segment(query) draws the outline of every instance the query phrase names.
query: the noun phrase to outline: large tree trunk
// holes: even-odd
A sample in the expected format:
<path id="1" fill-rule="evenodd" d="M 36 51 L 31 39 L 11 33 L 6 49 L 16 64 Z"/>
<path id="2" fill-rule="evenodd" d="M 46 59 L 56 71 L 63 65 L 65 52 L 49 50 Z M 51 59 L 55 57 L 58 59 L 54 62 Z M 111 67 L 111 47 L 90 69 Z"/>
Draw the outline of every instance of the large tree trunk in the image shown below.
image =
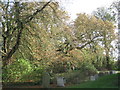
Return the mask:
<path id="1" fill-rule="evenodd" d="M 18 32 L 15 45 L 13 46 L 11 50 L 7 52 L 5 51 L 3 51 L 7 54 L 3 57 L 3 66 L 7 65 L 9 63 L 10 59 L 14 53 L 15 53 L 19 46 L 21 38 L 23 27 L 23 25 L 21 21 L 20 20 L 20 15 L 19 17 L 20 13 L 19 6 L 19 2 L 15 2 L 15 18 L 17 26 L 16 30 L 18 31 Z M 9 35 L 10 29 L 9 30 L 10 25 L 9 27 L 8 25 L 7 30 L 6 32 L 9 32 L 7 33 L 5 33 L 7 37 Z M 3 42 L 3 45 L 6 45 L 2 47 L 5 49 L 6 51 L 7 47 L 7 45 L 6 47 L 7 42 Z M 5 37 L 3 37 L 4 40 L 8 39 Z M 7 38 L 9 39 L 9 37 Z M 8 20 L 7 21 L 8 23 Z"/>
<path id="2" fill-rule="evenodd" d="M 110 62 L 110 58 L 109 55 L 106 55 L 106 68 L 109 70 L 111 70 Z"/>

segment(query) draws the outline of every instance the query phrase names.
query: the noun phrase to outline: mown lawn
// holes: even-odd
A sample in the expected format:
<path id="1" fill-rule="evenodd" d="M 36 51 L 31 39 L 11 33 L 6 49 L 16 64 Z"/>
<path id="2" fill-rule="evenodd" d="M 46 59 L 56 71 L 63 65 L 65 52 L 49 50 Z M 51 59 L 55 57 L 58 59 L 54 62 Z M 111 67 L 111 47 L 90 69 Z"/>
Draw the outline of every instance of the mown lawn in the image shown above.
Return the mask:
<path id="1" fill-rule="evenodd" d="M 118 74 L 111 74 L 113 75 L 108 75 L 101 77 L 100 76 L 97 80 L 93 81 L 89 81 L 76 85 L 65 87 L 68 88 L 118 88 Z"/>

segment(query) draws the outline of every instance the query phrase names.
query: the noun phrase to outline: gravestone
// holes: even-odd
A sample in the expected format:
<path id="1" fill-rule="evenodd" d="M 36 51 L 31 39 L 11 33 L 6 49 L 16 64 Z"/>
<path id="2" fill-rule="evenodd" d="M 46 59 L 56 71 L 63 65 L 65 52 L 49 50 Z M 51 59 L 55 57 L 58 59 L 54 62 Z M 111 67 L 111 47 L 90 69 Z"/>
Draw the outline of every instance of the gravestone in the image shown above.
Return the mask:
<path id="1" fill-rule="evenodd" d="M 95 76 L 90 76 L 90 80 L 93 81 L 95 80 Z"/>
<path id="2" fill-rule="evenodd" d="M 117 72 L 118 71 L 112 70 L 111 69 L 110 74 L 116 74 Z"/>
<path id="3" fill-rule="evenodd" d="M 115 74 L 118 73 L 114 70 L 111 70 L 110 73 L 111 74 Z"/>
<path id="4" fill-rule="evenodd" d="M 93 75 L 95 76 L 95 80 L 99 77 L 98 74 Z"/>
<path id="5" fill-rule="evenodd" d="M 57 77 L 57 86 L 62 87 L 66 86 L 64 84 L 65 82 L 64 77 Z"/>
<path id="6" fill-rule="evenodd" d="M 48 72 L 44 72 L 43 75 L 42 82 L 43 88 L 49 88 L 50 86 L 50 76 Z"/>
<path id="7" fill-rule="evenodd" d="M 112 74 L 116 74 L 117 72 L 114 70 L 112 70 Z"/>

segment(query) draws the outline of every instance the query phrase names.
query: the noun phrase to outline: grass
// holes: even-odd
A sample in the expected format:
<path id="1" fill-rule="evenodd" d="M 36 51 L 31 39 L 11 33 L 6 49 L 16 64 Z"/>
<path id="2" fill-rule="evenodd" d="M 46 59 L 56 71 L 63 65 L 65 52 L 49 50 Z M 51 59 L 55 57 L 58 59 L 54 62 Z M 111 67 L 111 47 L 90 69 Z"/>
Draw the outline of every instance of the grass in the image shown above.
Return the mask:
<path id="1" fill-rule="evenodd" d="M 118 88 L 118 74 L 111 74 L 113 75 L 108 75 L 101 77 L 100 76 L 97 80 L 93 81 L 89 81 L 79 84 L 67 87 L 65 88 Z"/>

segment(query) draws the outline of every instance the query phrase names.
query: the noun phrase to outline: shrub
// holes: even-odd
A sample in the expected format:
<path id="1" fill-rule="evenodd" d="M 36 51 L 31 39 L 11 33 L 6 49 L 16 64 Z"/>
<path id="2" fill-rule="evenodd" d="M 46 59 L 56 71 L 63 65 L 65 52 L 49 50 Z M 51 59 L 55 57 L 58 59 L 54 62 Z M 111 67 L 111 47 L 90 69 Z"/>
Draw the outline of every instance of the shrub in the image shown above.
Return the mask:
<path id="1" fill-rule="evenodd" d="M 15 62 L 10 65 L 7 65 L 3 70 L 3 81 L 6 82 L 16 82 L 21 80 L 21 79 L 24 75 L 33 71 L 33 66 L 30 62 L 30 61 L 23 59 L 17 59 Z"/>
<path id="2" fill-rule="evenodd" d="M 80 65 L 80 69 L 82 72 L 86 72 L 86 73 L 91 75 L 92 74 L 98 73 L 97 72 L 97 70 L 94 66 L 94 65 L 89 62 L 84 62 Z"/>
<path id="3" fill-rule="evenodd" d="M 66 66 L 68 65 L 64 64 L 66 62 L 58 61 L 56 62 L 52 62 L 52 65 L 51 63 L 50 67 L 54 74 L 55 73 L 62 73 L 67 71 L 67 67 Z"/>

